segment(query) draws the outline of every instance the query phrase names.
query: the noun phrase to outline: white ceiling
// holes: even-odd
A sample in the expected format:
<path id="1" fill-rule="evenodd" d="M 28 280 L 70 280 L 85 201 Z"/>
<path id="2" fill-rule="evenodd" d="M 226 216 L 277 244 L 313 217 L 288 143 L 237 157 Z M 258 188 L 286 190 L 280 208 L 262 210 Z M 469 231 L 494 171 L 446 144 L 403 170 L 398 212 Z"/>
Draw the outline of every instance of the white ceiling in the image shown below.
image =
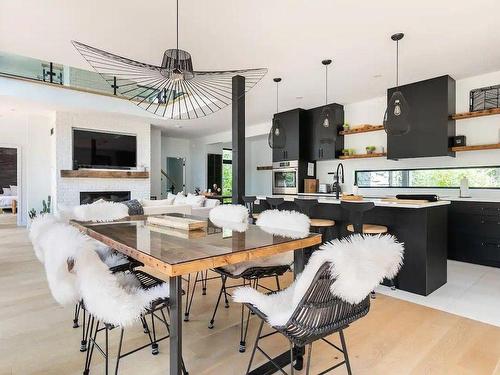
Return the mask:
<path id="1" fill-rule="evenodd" d="M 394 85 L 395 44 L 389 39 L 392 33 L 403 31 L 406 35 L 400 46 L 400 82 L 407 83 L 448 73 L 456 79 L 493 71 L 500 70 L 500 34 L 498 28 L 499 0 L 458 1 L 454 0 L 431 1 L 379 0 L 352 1 L 340 0 L 211 0 L 180 0 L 180 48 L 191 52 L 196 70 L 205 70 L 268 67 L 269 73 L 247 96 L 247 126 L 269 121 L 275 110 L 275 90 L 272 78 L 278 76 L 283 78 L 280 88 L 280 111 L 298 107 L 309 108 L 324 104 L 324 69 L 320 62 L 323 58 L 332 58 L 334 62 L 330 71 L 329 102 L 347 103 L 384 95 L 386 88 Z M 74 39 L 140 61 L 159 64 L 164 50 L 175 47 L 175 0 L 152 0 L 145 2 L 126 0 L 44 0 L 0 1 L 0 50 L 89 69 L 86 63 L 69 42 Z M 227 108 L 211 116 L 198 120 L 182 121 L 180 131 L 187 136 L 199 136 L 230 129 L 231 109 Z M 174 121 L 153 120 L 155 124 L 174 128 Z"/>

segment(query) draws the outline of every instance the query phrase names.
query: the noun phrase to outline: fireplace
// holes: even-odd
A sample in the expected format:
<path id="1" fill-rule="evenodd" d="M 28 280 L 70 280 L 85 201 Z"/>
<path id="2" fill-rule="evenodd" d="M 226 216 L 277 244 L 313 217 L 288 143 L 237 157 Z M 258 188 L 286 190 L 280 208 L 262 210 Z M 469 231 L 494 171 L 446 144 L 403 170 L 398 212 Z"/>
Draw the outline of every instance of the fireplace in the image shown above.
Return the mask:
<path id="1" fill-rule="evenodd" d="M 89 204 L 101 199 L 106 201 L 119 202 L 130 200 L 131 195 L 129 191 L 103 191 L 99 192 L 80 192 L 80 204 Z"/>

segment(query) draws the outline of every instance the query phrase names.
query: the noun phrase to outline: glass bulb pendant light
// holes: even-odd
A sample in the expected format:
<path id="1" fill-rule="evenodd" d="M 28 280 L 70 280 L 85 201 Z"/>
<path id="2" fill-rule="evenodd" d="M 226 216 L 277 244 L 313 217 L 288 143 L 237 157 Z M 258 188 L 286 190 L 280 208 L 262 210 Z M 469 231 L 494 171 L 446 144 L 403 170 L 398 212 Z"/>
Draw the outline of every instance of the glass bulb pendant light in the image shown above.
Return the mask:
<path id="1" fill-rule="evenodd" d="M 320 128 L 330 131 L 320 133 L 322 134 L 320 141 L 322 143 L 332 143 L 336 141 L 337 129 L 331 128 L 334 127 L 334 115 L 328 103 L 328 68 L 332 61 L 331 59 L 326 59 L 321 62 L 325 67 L 325 105 L 322 110 L 320 118 Z"/>
<path id="2" fill-rule="evenodd" d="M 268 142 L 269 146 L 273 149 L 281 149 L 285 147 L 286 143 L 286 134 L 284 129 L 278 116 L 276 115 L 273 118 L 272 126 L 268 135 Z M 278 86 L 281 81 L 281 78 L 274 78 L 273 80 L 276 84 L 276 113 L 278 115 L 279 101 L 279 90 Z"/>
<path id="3" fill-rule="evenodd" d="M 387 134 L 393 136 L 399 136 L 407 134 L 410 130 L 409 115 L 410 109 L 408 103 L 399 88 L 399 41 L 404 37 L 404 33 L 398 33 L 391 36 L 391 39 L 396 42 L 396 91 L 391 96 L 388 103 L 388 106 L 385 113 L 383 122 L 384 128 Z"/>

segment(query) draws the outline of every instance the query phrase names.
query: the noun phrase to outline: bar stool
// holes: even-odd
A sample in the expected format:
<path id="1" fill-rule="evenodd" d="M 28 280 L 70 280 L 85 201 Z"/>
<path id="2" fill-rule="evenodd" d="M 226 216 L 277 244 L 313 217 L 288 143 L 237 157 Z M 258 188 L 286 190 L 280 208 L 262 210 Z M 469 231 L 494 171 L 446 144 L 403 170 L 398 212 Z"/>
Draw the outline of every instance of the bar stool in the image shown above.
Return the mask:
<path id="1" fill-rule="evenodd" d="M 248 209 L 249 213 L 249 219 L 250 217 L 252 223 L 255 223 L 259 215 L 258 213 L 254 213 L 254 208 L 255 202 L 258 198 L 255 196 L 243 196 L 242 199 L 246 208 Z"/>
<path id="2" fill-rule="evenodd" d="M 284 198 L 278 197 L 266 197 L 266 201 L 270 208 L 271 209 L 279 209 L 279 205 L 280 206 L 285 202 Z"/>
<path id="3" fill-rule="evenodd" d="M 364 213 L 374 208 L 375 206 L 373 202 L 355 202 L 341 201 L 341 207 L 349 212 L 349 220 L 353 223 L 347 225 L 347 231 L 352 233 L 367 234 L 383 234 L 388 232 L 388 228 L 386 226 L 373 224 L 364 224 L 363 219 Z M 390 280 L 392 290 L 396 290 L 393 280 Z M 375 293 L 376 292 L 372 291 L 371 296 L 373 298 L 375 298 Z"/>
<path id="4" fill-rule="evenodd" d="M 328 231 L 332 229 L 336 225 L 334 220 L 325 219 L 311 218 L 311 209 L 319 204 L 317 199 L 313 199 L 295 198 L 294 201 L 300 212 L 306 215 L 310 218 L 310 224 L 313 231 L 322 235 L 322 242 L 325 242 L 325 238 Z"/>

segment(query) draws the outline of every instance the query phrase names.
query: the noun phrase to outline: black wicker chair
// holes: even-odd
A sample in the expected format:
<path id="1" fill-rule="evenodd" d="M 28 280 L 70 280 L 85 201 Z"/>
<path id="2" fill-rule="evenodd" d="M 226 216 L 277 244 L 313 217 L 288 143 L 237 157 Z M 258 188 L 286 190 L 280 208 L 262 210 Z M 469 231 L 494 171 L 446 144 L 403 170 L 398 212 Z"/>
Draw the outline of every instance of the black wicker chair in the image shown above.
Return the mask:
<path id="1" fill-rule="evenodd" d="M 281 266 L 257 267 L 248 268 L 240 274 L 235 275 L 227 271 L 221 267 L 213 269 L 213 271 L 219 274 L 221 278 L 222 284 L 211 320 L 210 320 L 208 328 L 213 329 L 214 327 L 215 318 L 222 295 L 224 295 L 225 303 L 225 308 L 229 307 L 228 295 L 229 297 L 228 289 L 247 285 L 257 289 L 259 287 L 270 292 L 274 292 L 274 291 L 264 286 L 259 284 L 260 279 L 274 277 L 276 281 L 276 291 L 282 290 L 281 289 L 279 281 L 279 276 L 290 270 L 290 265 L 279 265 Z M 244 353 L 246 350 L 246 339 L 248 331 L 249 322 L 251 311 L 248 309 L 246 320 L 245 319 L 245 305 L 242 304 L 241 308 L 240 335 L 239 352 Z M 226 285 L 228 278 L 235 279 L 242 279 L 244 283 L 230 286 Z"/>
<path id="2" fill-rule="evenodd" d="M 284 326 L 272 326 L 274 332 L 262 335 L 263 326 L 267 317 L 259 310 L 250 304 L 246 305 L 262 319 L 246 374 L 250 372 L 251 366 L 257 349 L 269 359 L 271 357 L 258 345 L 261 339 L 280 333 L 288 339 L 290 346 L 291 363 L 290 361 L 291 374 L 294 374 L 294 360 L 298 359 L 294 354 L 294 346 L 301 348 L 308 346 L 306 375 L 310 370 L 312 345 L 316 340 L 322 340 L 343 354 L 344 360 L 322 372 L 323 374 L 345 364 L 348 374 L 352 373 L 343 331 L 353 322 L 367 314 L 370 306 L 370 299 L 368 295 L 359 304 L 351 304 L 332 295 L 330 287 L 335 280 L 330 277 L 330 264 L 326 263 L 321 266 L 308 289 L 290 318 Z M 341 348 L 325 338 L 326 336 L 339 332 Z M 286 374 L 283 369 L 271 361 L 276 368 Z"/>
<path id="3" fill-rule="evenodd" d="M 285 203 L 285 202 L 284 198 L 278 197 L 266 197 L 266 202 L 270 209 L 279 209 L 280 206 Z"/>

